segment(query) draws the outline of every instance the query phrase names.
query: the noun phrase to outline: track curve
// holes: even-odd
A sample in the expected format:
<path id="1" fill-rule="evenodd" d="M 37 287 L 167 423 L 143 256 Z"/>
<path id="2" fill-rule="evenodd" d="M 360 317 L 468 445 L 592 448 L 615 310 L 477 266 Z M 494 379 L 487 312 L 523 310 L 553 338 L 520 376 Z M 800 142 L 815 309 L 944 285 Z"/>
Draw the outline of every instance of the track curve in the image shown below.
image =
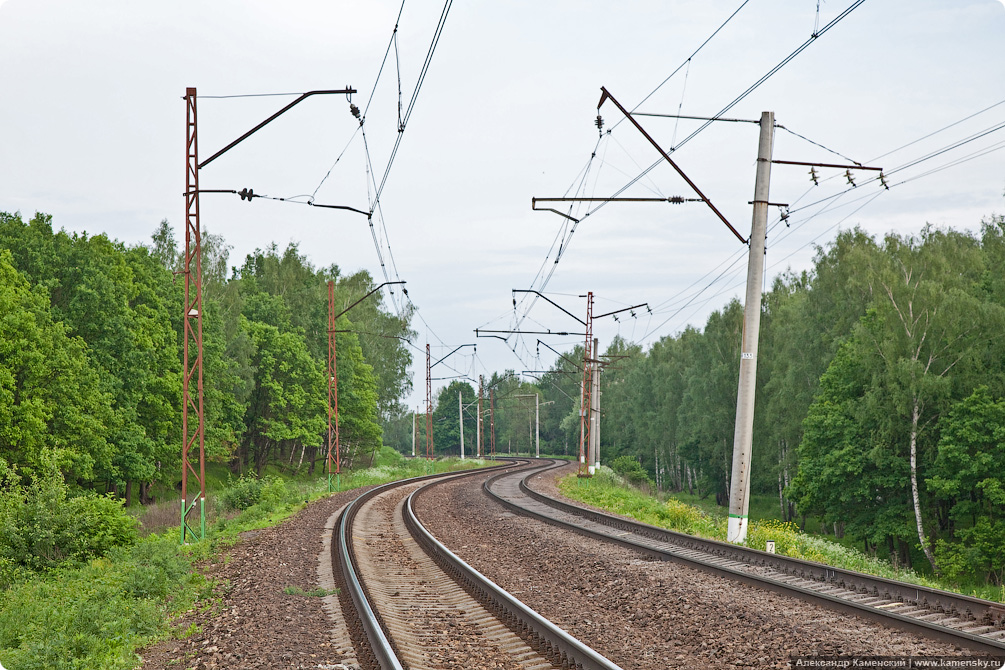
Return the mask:
<path id="1" fill-rule="evenodd" d="M 532 490 L 527 485 L 528 479 L 565 463 L 561 461 L 551 461 L 529 472 L 498 474 L 486 480 L 483 487 L 488 494 L 509 509 L 595 538 L 633 548 L 660 559 L 676 561 L 776 592 L 788 594 L 835 609 L 856 614 L 896 627 L 986 653 L 1002 654 L 1005 649 L 1005 607 L 998 603 L 882 578 L 678 533 L 573 505 Z"/>
<path id="2" fill-rule="evenodd" d="M 412 510 L 412 499 L 424 486 L 484 472 L 479 471 L 412 479 L 375 488 L 348 505 L 339 521 L 336 553 L 347 595 L 359 614 L 360 629 L 353 636 L 362 665 L 386 670 L 402 668 L 524 668 L 528 670 L 577 667 L 587 670 L 619 670 L 617 666 L 535 613 L 458 558 L 424 529 Z"/>

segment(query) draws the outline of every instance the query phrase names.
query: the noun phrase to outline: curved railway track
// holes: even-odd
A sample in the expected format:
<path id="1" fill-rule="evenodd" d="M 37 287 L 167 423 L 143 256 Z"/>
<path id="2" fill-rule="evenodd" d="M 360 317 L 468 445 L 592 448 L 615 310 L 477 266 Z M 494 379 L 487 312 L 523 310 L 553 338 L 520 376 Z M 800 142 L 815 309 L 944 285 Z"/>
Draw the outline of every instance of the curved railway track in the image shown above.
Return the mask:
<path id="1" fill-rule="evenodd" d="M 390 484 L 373 489 L 345 507 L 337 523 L 332 559 L 340 569 L 343 607 L 350 605 L 358 612 L 359 625 L 348 625 L 361 665 L 384 670 L 403 668 L 525 668 L 529 670 L 548 668 L 581 668 L 585 670 L 618 670 L 618 666 L 561 630 L 478 573 L 430 535 L 414 516 L 412 500 L 423 488 L 444 480 L 484 473 L 475 471 L 459 474 L 430 476 Z"/>
<path id="2" fill-rule="evenodd" d="M 888 626 L 900 628 L 981 652 L 1001 655 L 1005 650 L 1005 606 L 993 602 L 882 578 L 678 533 L 568 504 L 530 489 L 527 480 L 565 462 L 553 461 L 532 471 L 503 472 L 487 479 L 483 486 L 488 495 L 513 511 L 602 540 L 618 543 L 660 559 L 676 561 L 752 585 L 872 619 Z"/>

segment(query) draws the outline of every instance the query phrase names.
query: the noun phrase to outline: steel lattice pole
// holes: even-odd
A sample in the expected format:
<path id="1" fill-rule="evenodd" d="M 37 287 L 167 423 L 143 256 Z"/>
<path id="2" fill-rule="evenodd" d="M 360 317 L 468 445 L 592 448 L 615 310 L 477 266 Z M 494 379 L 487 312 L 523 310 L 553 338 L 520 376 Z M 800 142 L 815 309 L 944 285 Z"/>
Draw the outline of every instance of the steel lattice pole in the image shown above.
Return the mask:
<path id="1" fill-rule="evenodd" d="M 334 462 L 337 485 L 340 485 L 340 455 L 338 413 L 337 376 L 337 363 L 335 333 L 334 302 L 334 280 L 328 280 L 328 343 L 329 347 L 328 366 L 328 444 L 327 464 L 329 491 L 332 492 L 332 467 Z"/>
<path id="2" fill-rule="evenodd" d="M 181 542 L 185 543 L 188 532 L 195 538 L 196 533 L 189 524 L 188 518 L 198 502 L 200 518 L 198 539 L 205 538 L 205 468 L 203 358 L 201 259 L 201 233 L 199 213 L 199 167 L 198 158 L 196 88 L 186 88 L 186 208 L 184 274 L 183 359 L 182 400 L 182 477 Z M 199 483 L 199 498 L 188 503 L 188 477 L 190 473 Z M 197 442 L 199 451 L 199 468 L 197 472 L 190 458 L 190 452 Z M 194 413 L 194 422 L 190 420 L 190 412 Z M 192 397 L 194 380 L 196 396 Z M 194 358 L 191 351 L 193 344 L 195 349 Z"/>

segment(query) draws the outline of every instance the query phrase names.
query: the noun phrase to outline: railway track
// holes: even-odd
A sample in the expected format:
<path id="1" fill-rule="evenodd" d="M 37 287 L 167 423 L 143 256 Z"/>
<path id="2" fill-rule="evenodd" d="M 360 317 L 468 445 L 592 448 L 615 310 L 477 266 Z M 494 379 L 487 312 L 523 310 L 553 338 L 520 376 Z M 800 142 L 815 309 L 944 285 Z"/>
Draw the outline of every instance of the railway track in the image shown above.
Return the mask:
<path id="1" fill-rule="evenodd" d="M 532 670 L 551 668 L 581 668 L 585 670 L 615 670 L 619 667 L 558 628 L 475 571 L 429 534 L 413 514 L 413 499 L 423 488 L 445 480 L 481 473 L 477 472 L 434 476 L 394 483 L 373 489 L 345 507 L 337 523 L 332 557 L 341 575 L 343 611 L 349 605 L 357 611 L 359 624 L 349 621 L 349 631 L 361 666 L 386 670 L 401 668 L 521 668 Z"/>
<path id="2" fill-rule="evenodd" d="M 790 595 L 834 609 L 866 617 L 888 626 L 900 628 L 981 652 L 1001 655 L 1005 650 L 1005 606 L 989 601 L 863 574 L 711 540 L 706 540 L 575 506 L 534 491 L 526 484 L 530 478 L 565 464 L 559 460 L 528 471 L 498 473 L 486 480 L 483 487 L 489 495 L 511 510 L 596 538 L 621 544 L 660 559 L 676 561 L 776 592 Z"/>

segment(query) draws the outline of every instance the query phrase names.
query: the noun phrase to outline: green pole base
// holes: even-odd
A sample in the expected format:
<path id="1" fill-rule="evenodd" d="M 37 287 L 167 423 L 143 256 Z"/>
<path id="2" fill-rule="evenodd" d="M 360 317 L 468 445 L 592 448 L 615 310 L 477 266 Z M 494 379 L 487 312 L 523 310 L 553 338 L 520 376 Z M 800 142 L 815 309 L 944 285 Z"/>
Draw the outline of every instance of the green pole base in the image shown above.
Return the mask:
<path id="1" fill-rule="evenodd" d="M 201 497 L 190 505 L 186 505 L 186 501 L 182 499 L 181 516 L 181 544 L 185 544 L 187 536 L 190 534 L 194 541 L 200 541 L 205 539 L 206 533 L 205 499 Z M 188 523 L 187 518 L 198 502 L 200 509 L 200 521 L 198 534 Z"/>

